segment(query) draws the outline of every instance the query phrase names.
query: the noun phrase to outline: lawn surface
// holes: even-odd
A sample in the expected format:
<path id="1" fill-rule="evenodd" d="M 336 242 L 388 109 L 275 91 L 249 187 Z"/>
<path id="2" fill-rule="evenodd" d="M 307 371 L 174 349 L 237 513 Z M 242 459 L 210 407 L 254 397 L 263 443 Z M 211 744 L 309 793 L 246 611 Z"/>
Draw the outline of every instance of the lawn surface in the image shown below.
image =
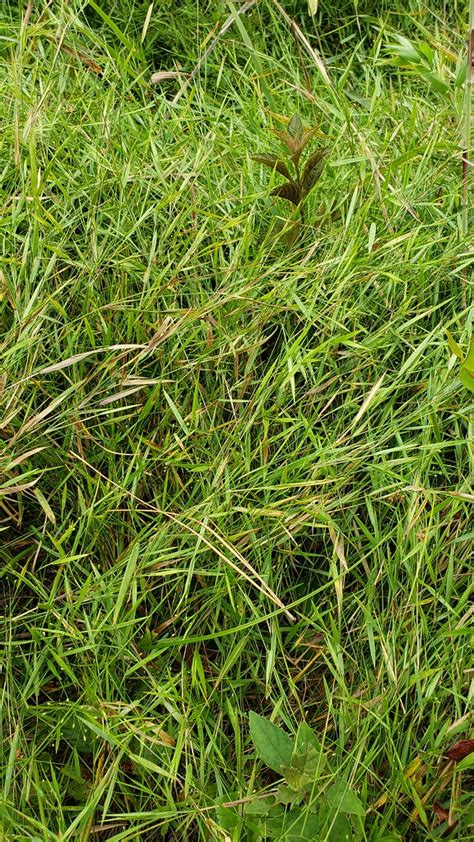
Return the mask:
<path id="1" fill-rule="evenodd" d="M 455 820 L 449 839 L 472 839 L 469 768 L 452 763 L 443 778 L 444 752 L 472 735 L 473 395 L 458 382 L 459 362 L 446 346 L 446 327 L 465 350 L 469 342 L 472 253 L 461 198 L 463 89 L 455 80 L 467 33 L 467 9 L 457 3 L 358 3 L 341 0 L 336 21 L 326 1 L 311 20 L 304 0 L 281 1 L 317 53 L 310 55 L 273 0 L 263 0 L 233 21 L 174 105 L 185 76 L 149 85 L 156 70 L 190 72 L 233 10 L 226 2 L 35 2 L 22 25 L 26 5 L 3 1 L 0 12 L 1 230 L 0 322 L 2 641 L 0 688 L 2 719 L 0 825 L 3 840 L 170 840 L 257 840 L 271 837 L 247 822 L 245 808 L 275 791 L 279 779 L 256 755 L 249 734 L 249 711 L 270 718 L 292 736 L 305 720 L 317 735 L 327 766 L 313 784 L 314 801 L 341 780 L 368 812 L 352 824 L 353 840 L 437 840 Z M 271 128 L 298 109 L 306 126 L 319 126 L 311 151 L 325 144 L 330 150 L 322 177 L 307 200 L 300 238 L 289 248 L 270 232 L 291 206 L 268 195 L 282 180 L 250 155 L 283 150 Z M 430 45 L 433 67 L 447 90 L 396 66 L 388 49 L 395 32 Z M 340 842 L 332 815 L 320 828 L 318 839 Z M 219 811 L 218 803 L 243 800 L 240 806 Z"/>

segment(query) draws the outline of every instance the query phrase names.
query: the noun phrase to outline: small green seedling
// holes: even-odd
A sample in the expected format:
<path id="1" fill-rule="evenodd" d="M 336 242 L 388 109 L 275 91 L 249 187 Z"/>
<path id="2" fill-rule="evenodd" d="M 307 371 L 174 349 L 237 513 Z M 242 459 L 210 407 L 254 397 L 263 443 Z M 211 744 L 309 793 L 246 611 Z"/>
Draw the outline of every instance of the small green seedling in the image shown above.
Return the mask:
<path id="1" fill-rule="evenodd" d="M 301 204 L 313 189 L 323 173 L 326 157 L 329 151 L 327 147 L 321 147 L 308 158 L 302 170 L 300 164 L 300 158 L 307 145 L 318 131 L 318 128 L 306 128 L 303 124 L 299 114 L 295 113 L 289 122 L 286 131 L 273 130 L 287 148 L 288 152 L 288 161 L 284 160 L 273 153 L 264 153 L 252 155 L 252 159 L 276 171 L 286 179 L 284 183 L 272 189 L 271 195 L 287 201 L 300 208 L 301 217 L 303 218 Z"/>
<path id="2" fill-rule="evenodd" d="M 246 803 L 240 819 L 240 830 L 245 829 L 245 839 L 272 839 L 290 842 L 313 842 L 323 838 L 330 842 L 358 842 L 362 839 L 366 812 L 363 804 L 344 778 L 338 776 L 337 769 L 332 771 L 327 752 L 315 734 L 306 723 L 301 723 L 294 739 L 280 728 L 255 712 L 251 712 L 249 718 L 250 734 L 257 758 L 281 778 L 273 791 Z M 239 835 L 239 817 L 236 811 L 229 808 L 219 808 L 218 815 L 220 826 Z"/>
<path id="3" fill-rule="evenodd" d="M 414 41 L 397 33 L 393 33 L 391 43 L 386 44 L 386 51 L 389 55 L 388 59 L 382 62 L 386 64 L 391 63 L 399 67 L 406 75 L 417 76 L 433 89 L 436 93 L 444 95 L 454 89 L 461 89 L 465 82 L 467 70 L 467 62 L 465 56 L 461 54 L 454 69 L 445 61 L 441 51 L 433 49 L 427 41 Z"/>
<path id="4" fill-rule="evenodd" d="M 451 352 L 461 360 L 461 367 L 459 373 L 459 377 L 463 385 L 472 392 L 474 392 L 474 335 L 471 339 L 467 356 L 464 357 L 462 350 L 449 331 L 446 331 L 448 339 L 448 344 Z"/>

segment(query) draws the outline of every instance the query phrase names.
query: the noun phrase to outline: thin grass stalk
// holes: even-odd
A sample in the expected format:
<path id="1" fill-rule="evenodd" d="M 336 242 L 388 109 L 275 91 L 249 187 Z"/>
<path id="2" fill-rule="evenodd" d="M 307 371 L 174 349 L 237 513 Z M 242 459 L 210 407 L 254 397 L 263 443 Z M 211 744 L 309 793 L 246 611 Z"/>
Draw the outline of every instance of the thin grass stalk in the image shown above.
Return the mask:
<path id="1" fill-rule="evenodd" d="M 469 7 L 467 50 L 467 65 L 464 110 L 464 144 L 462 180 L 463 226 L 463 236 L 467 238 L 470 226 L 470 214 L 469 191 L 471 132 L 472 88 L 472 80 L 474 45 L 474 0 L 470 0 Z M 474 413 L 470 412 L 468 427 L 468 445 L 471 477 L 474 470 Z M 463 279 L 462 304 L 464 310 L 467 306 L 467 269 Z M 468 314 L 468 324 L 472 323 L 472 307 Z"/>
<path id="2" fill-rule="evenodd" d="M 463 212 L 462 216 L 463 224 L 463 235 L 467 236 L 469 229 L 470 216 L 469 211 L 469 181 L 470 159 L 471 131 L 472 89 L 472 70 L 474 47 L 474 0 L 470 0 L 469 9 L 467 48 L 467 66 L 464 107 L 463 112 L 463 144 L 462 169 L 462 204 Z"/>

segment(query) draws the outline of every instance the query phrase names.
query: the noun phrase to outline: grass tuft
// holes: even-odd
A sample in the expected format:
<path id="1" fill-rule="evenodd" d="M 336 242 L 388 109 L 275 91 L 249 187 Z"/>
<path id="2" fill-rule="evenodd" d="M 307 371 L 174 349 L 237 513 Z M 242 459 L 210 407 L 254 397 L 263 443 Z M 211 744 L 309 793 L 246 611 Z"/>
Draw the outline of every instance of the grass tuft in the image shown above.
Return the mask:
<path id="1" fill-rule="evenodd" d="M 5 840 L 149 840 L 254 839 L 241 825 L 226 837 L 217 806 L 273 792 L 275 780 L 255 757 L 249 735 L 248 711 L 271 717 L 293 736 L 306 720 L 326 748 L 335 776 L 347 778 L 368 811 L 360 840 L 440 838 L 435 798 L 460 819 L 450 838 L 469 840 L 467 772 L 454 767 L 444 790 L 437 790 L 439 761 L 453 744 L 472 735 L 472 394 L 460 388 L 445 339 L 446 328 L 468 345 L 471 239 L 463 233 L 460 167 L 461 126 L 452 99 L 386 59 L 394 31 L 442 45 L 454 71 L 467 29 L 457 4 L 384 4 L 377 19 L 362 13 L 362 4 L 345 3 L 338 23 L 324 2 L 313 19 L 302 4 L 284 4 L 329 73 L 329 86 L 272 1 L 258 3 L 225 33 L 173 108 L 180 78 L 149 86 L 154 71 L 191 71 L 230 12 L 227 3 L 70 3 L 34 4 L 28 21 L 14 2 L 1 6 L 1 168 L 0 405 L 1 608 L 2 648 L 0 687 L 2 723 L 0 825 Z M 280 148 L 271 132 L 273 108 L 318 126 L 330 149 L 323 175 L 306 203 L 302 235 L 290 250 L 268 234 L 284 210 L 268 198 L 268 177 L 250 155 Z"/>

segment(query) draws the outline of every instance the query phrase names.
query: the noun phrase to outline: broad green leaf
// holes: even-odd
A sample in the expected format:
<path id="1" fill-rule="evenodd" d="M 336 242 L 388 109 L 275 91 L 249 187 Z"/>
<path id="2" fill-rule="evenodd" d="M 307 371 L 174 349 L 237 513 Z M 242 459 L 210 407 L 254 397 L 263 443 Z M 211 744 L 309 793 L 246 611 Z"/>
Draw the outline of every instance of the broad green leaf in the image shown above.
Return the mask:
<path id="1" fill-rule="evenodd" d="M 463 366 L 467 368 L 470 372 L 474 372 L 474 335 L 470 341 L 469 349 L 466 357 L 463 362 Z"/>
<path id="2" fill-rule="evenodd" d="M 401 842 L 401 837 L 398 835 L 385 835 L 382 837 L 376 837 L 375 842 Z"/>
<path id="3" fill-rule="evenodd" d="M 455 84 L 455 87 L 460 88 L 465 83 L 467 74 L 467 58 L 462 58 L 458 63 L 457 71 L 454 84 Z"/>
<path id="4" fill-rule="evenodd" d="M 321 826 L 319 817 L 305 809 L 295 807 L 280 816 L 269 818 L 266 824 L 266 831 L 272 838 L 289 842 L 316 842 L 319 837 L 319 833 Z"/>
<path id="5" fill-rule="evenodd" d="M 429 83 L 434 90 L 439 93 L 443 94 L 447 93 L 450 89 L 450 85 L 443 80 L 438 74 L 431 70 L 425 70 L 423 69 L 420 73 L 420 75 L 425 81 Z"/>
<path id="6" fill-rule="evenodd" d="M 446 330 L 448 342 L 449 347 L 452 353 L 458 357 L 462 362 L 464 358 L 463 352 L 460 347 L 450 332 L 450 331 Z"/>
<path id="7" fill-rule="evenodd" d="M 433 65 L 435 54 L 432 48 L 425 42 L 420 42 L 416 44 L 403 36 L 396 35 L 397 43 L 392 43 L 387 45 L 387 49 L 392 52 L 395 64 L 404 68 L 409 72 L 420 77 L 436 91 L 444 95 L 450 89 L 450 85 L 437 73 L 433 69 Z"/>
<path id="8" fill-rule="evenodd" d="M 258 756 L 267 766 L 277 772 L 281 772 L 282 766 L 291 766 L 291 757 L 293 749 L 293 741 L 283 730 L 263 717 L 252 711 L 249 715 L 250 729 L 250 735 Z"/>
<path id="9" fill-rule="evenodd" d="M 265 832 L 263 838 L 270 838 L 283 839 L 283 826 L 285 821 L 286 811 L 285 807 L 280 804 L 275 804 L 269 815 L 260 817 L 260 828 L 264 828 Z M 259 818 L 255 816 L 256 819 Z"/>
<path id="10" fill-rule="evenodd" d="M 399 44 L 391 43 L 387 44 L 387 49 L 402 63 L 406 65 L 418 65 L 423 61 L 423 57 L 418 52 L 414 44 L 407 39 L 401 36 L 397 36 L 400 43 Z"/>
<path id="11" fill-rule="evenodd" d="M 472 753 L 464 758 L 457 764 L 456 768 L 458 772 L 468 769 L 474 769 L 474 753 Z"/>
<path id="12" fill-rule="evenodd" d="M 328 838 L 329 842 L 350 842 L 353 838 L 352 828 L 350 823 L 346 816 L 341 813 L 339 813 L 335 818 L 330 827 Z"/>
<path id="13" fill-rule="evenodd" d="M 285 813 L 282 807 L 282 813 L 269 817 L 265 823 L 265 834 L 264 839 L 271 838 L 279 840 L 285 839 L 284 832 Z"/>
<path id="14" fill-rule="evenodd" d="M 216 808 L 216 816 L 219 826 L 226 831 L 231 832 L 239 826 L 241 820 L 237 812 L 234 808 L 227 808 L 221 805 Z"/>
<path id="15" fill-rule="evenodd" d="M 272 153 L 263 153 L 261 154 L 256 154 L 251 156 L 251 159 L 263 164 L 268 167 L 277 171 L 291 182 L 292 178 L 290 172 L 285 162 Z"/>
<path id="16" fill-rule="evenodd" d="M 325 165 L 325 158 L 329 151 L 327 148 L 322 148 L 310 156 L 303 170 L 302 183 L 302 195 L 305 196 L 311 191 L 321 176 Z"/>
<path id="17" fill-rule="evenodd" d="M 467 826 L 474 826 L 474 803 L 473 803 L 468 806 L 468 807 L 465 814 L 464 815 L 464 820 Z"/>
<path id="18" fill-rule="evenodd" d="M 320 774 L 325 765 L 325 757 L 320 742 L 309 726 L 305 723 L 301 723 L 298 729 L 292 759 L 292 766 L 303 771 L 307 779 L 305 783 L 315 779 L 316 774 Z"/>
<path id="19" fill-rule="evenodd" d="M 361 817 L 365 817 L 365 810 L 360 800 L 348 787 L 347 782 L 343 780 L 339 780 L 326 791 L 325 797 L 331 808 L 338 812 L 355 815 Z"/>
<path id="20" fill-rule="evenodd" d="M 281 784 L 278 788 L 276 795 L 277 802 L 285 805 L 289 804 L 293 804 L 303 796 L 300 793 L 296 792 L 286 784 Z"/>
<path id="21" fill-rule="evenodd" d="M 459 376 L 463 385 L 471 391 L 474 392 L 474 336 L 471 340 L 468 353 L 461 366 L 460 372 Z"/>
<path id="22" fill-rule="evenodd" d="M 287 765 L 281 767 L 281 771 L 289 788 L 296 792 L 301 790 L 303 786 L 309 782 L 310 778 L 300 769 L 293 766 L 285 766 Z"/>
<path id="23" fill-rule="evenodd" d="M 474 392 L 474 373 L 469 371 L 462 367 L 460 371 L 459 376 L 461 382 L 469 391 Z"/>
<path id="24" fill-rule="evenodd" d="M 272 796 L 271 798 L 257 798 L 253 801 L 245 804 L 244 808 L 244 812 L 249 815 L 258 816 L 266 816 L 271 809 L 275 807 L 275 800 Z"/>
<path id="25" fill-rule="evenodd" d="M 287 815 L 285 826 L 286 834 L 284 838 L 291 842 L 315 842 L 318 838 L 321 826 L 319 817 L 314 814 L 300 808 L 292 808 Z"/>
<path id="26" fill-rule="evenodd" d="M 278 186 L 271 191 L 271 195 L 291 202 L 297 206 L 301 199 L 300 191 L 298 186 L 295 182 L 291 181 Z"/>
<path id="27" fill-rule="evenodd" d="M 419 54 L 423 56 L 430 65 L 432 64 L 435 56 L 434 50 L 430 46 L 427 42 L 417 42 L 416 48 Z"/>
<path id="28" fill-rule="evenodd" d="M 313 732 L 306 723 L 301 723 L 296 736 L 292 759 L 292 766 L 301 771 L 306 768 L 309 750 L 312 748 L 311 738 L 314 737 Z"/>
<path id="29" fill-rule="evenodd" d="M 301 141 L 303 137 L 304 131 L 304 127 L 300 116 L 297 111 L 292 117 L 288 125 L 288 134 L 296 141 Z"/>
<path id="30" fill-rule="evenodd" d="M 397 34 L 394 37 L 398 43 L 392 43 L 387 45 L 388 49 L 392 51 L 397 56 L 402 59 L 407 63 L 416 65 L 422 62 L 426 62 L 426 59 L 422 51 L 420 51 L 417 45 L 404 36 Z"/>

